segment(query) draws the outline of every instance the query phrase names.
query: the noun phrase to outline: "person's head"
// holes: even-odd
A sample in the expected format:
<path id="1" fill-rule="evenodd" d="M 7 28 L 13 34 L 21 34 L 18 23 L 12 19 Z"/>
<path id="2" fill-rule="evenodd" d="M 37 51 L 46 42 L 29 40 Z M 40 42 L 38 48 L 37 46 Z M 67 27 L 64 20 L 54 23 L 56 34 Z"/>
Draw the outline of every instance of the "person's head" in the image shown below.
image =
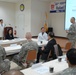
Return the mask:
<path id="1" fill-rule="evenodd" d="M 54 33 L 50 32 L 48 34 L 48 40 L 49 40 L 54 37 Z"/>
<path id="2" fill-rule="evenodd" d="M 70 20 L 71 23 L 75 23 L 75 17 L 72 17 Z"/>
<path id="3" fill-rule="evenodd" d="M 1 24 L 1 20 L 0 18 L 0 22 Z"/>
<path id="4" fill-rule="evenodd" d="M 3 24 L 3 19 L 1 19 L 1 24 Z"/>
<path id="5" fill-rule="evenodd" d="M 67 55 L 66 53 L 67 60 L 69 67 L 72 67 L 76 65 L 76 49 L 75 48 L 71 48 L 73 49 L 68 50 Z"/>
<path id="6" fill-rule="evenodd" d="M 7 72 L 6 72 L 3 74 L 1 75 L 25 75 L 23 73 L 18 70 L 11 70 Z"/>
<path id="7" fill-rule="evenodd" d="M 27 32 L 26 34 L 26 38 L 27 40 L 31 40 L 32 37 L 31 32 Z"/>
<path id="8" fill-rule="evenodd" d="M 8 34 L 12 34 L 12 30 L 10 28 L 8 31 Z"/>
<path id="9" fill-rule="evenodd" d="M 41 32 L 45 32 L 45 28 L 43 26 L 41 29 Z"/>

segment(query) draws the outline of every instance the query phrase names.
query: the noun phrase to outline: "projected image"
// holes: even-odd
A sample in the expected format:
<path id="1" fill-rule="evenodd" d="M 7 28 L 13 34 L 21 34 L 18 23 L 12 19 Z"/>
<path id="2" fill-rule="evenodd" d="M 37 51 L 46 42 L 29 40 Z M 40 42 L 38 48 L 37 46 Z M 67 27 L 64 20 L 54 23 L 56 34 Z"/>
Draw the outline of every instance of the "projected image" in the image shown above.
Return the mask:
<path id="1" fill-rule="evenodd" d="M 71 24 L 70 19 L 72 18 L 70 17 L 75 17 L 76 19 L 76 0 L 66 0 L 66 9 L 65 22 L 65 30 L 68 30 Z"/>

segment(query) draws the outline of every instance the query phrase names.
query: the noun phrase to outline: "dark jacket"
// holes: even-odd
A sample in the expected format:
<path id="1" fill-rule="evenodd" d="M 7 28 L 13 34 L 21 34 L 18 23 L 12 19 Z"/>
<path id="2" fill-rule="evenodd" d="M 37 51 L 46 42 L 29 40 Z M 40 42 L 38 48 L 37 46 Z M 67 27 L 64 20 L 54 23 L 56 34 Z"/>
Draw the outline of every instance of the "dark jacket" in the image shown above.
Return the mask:
<path id="1" fill-rule="evenodd" d="M 13 34 L 9 34 L 11 35 L 7 34 L 5 38 L 6 39 L 10 40 L 14 39 L 14 38 Z"/>
<path id="2" fill-rule="evenodd" d="M 53 39 L 49 41 L 45 47 L 45 49 L 43 51 L 41 59 L 43 60 L 47 60 L 48 56 L 51 50 L 51 56 L 54 60 L 56 57 L 56 55 L 54 49 L 54 45 L 56 44 L 56 40 L 54 39 Z"/>

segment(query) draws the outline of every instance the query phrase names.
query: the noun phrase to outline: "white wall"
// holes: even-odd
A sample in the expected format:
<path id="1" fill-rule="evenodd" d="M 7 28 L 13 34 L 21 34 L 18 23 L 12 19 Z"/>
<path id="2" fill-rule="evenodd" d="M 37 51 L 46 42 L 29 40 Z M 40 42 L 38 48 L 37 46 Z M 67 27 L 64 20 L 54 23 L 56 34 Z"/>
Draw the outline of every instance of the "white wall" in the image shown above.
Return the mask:
<path id="1" fill-rule="evenodd" d="M 25 37 L 26 32 L 31 31 L 31 0 L 24 0 L 21 2 L 16 3 L 16 25 L 17 29 L 16 27 L 17 32 L 17 36 L 20 37 Z M 20 5 L 23 4 L 24 4 L 25 8 L 25 10 L 24 11 L 20 11 Z"/>
<path id="2" fill-rule="evenodd" d="M 46 11 L 48 15 L 49 11 L 49 2 L 47 1 L 42 1 L 36 0 L 32 0 L 31 9 L 31 31 L 33 35 L 33 36 L 37 36 L 40 31 L 41 27 L 44 26 L 45 20 L 45 13 Z"/>
<path id="3" fill-rule="evenodd" d="M 15 24 L 15 3 L 3 2 L 0 1 L 0 19 L 3 19 L 4 20 L 4 24 L 9 25 L 10 23 L 13 28 Z"/>
<path id="4" fill-rule="evenodd" d="M 66 37 L 67 34 L 66 33 L 64 29 L 64 23 L 65 13 L 50 13 L 49 23 L 49 27 L 50 26 L 54 28 L 54 32 L 56 36 Z M 51 0 L 51 2 L 49 3 L 53 2 L 60 1 L 66 1 L 64 0 Z M 49 5 L 50 6 L 50 3 Z M 50 9 L 50 8 L 49 7 L 49 9 Z"/>
<path id="5" fill-rule="evenodd" d="M 44 1 L 34 0 L 25 0 L 27 1 L 23 1 L 21 2 L 16 4 L 16 20 L 17 32 L 17 36 L 20 37 L 24 37 L 26 32 L 30 31 L 31 32 L 33 36 L 37 36 L 40 31 L 41 27 L 44 26 L 45 18 L 45 12 L 49 13 L 49 3 Z M 22 3 L 25 5 L 25 9 L 22 13 L 19 8 L 21 3 Z"/>

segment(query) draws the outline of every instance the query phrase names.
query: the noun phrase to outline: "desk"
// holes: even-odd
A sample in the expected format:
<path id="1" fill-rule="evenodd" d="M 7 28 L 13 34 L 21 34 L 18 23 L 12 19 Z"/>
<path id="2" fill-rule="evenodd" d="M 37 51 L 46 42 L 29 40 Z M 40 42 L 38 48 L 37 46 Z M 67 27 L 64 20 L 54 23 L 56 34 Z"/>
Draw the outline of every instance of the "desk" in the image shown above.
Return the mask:
<path id="1" fill-rule="evenodd" d="M 26 42 L 26 38 L 16 38 L 18 39 L 8 40 L 0 40 L 0 45 L 4 47 L 9 46 L 11 45 L 9 44 L 21 44 Z"/>
<path id="2" fill-rule="evenodd" d="M 14 54 L 20 52 L 20 50 L 22 46 L 18 45 L 14 46 L 4 47 L 6 52 L 6 55 L 9 55 Z"/>
<path id="3" fill-rule="evenodd" d="M 26 43 L 26 38 L 16 38 L 18 39 L 8 40 L 0 40 L 0 45 L 4 47 L 10 46 L 10 44 L 16 44 L 20 45 L 21 44 Z M 43 43 L 38 42 L 38 39 L 36 39 L 32 38 L 33 41 L 37 42 L 38 46 L 42 46 L 47 44 L 48 41 L 43 41 Z"/>
<path id="4" fill-rule="evenodd" d="M 4 47 L 6 52 L 6 55 L 9 55 L 14 54 L 20 52 L 20 50 L 22 46 L 18 45 L 14 46 L 10 46 Z M 47 44 L 47 41 L 43 41 L 43 43 L 38 42 L 37 39 L 31 39 L 36 42 L 37 42 L 38 46 L 40 46 L 40 47 Z M 17 39 L 14 43 L 13 41 L 14 44 L 17 40 L 18 43 Z M 25 40 L 25 39 L 24 38 L 24 40 Z M 7 42 L 7 41 L 6 40 L 6 42 Z"/>
<path id="5" fill-rule="evenodd" d="M 68 63 L 67 65 L 66 61 L 63 60 L 62 62 L 58 62 L 57 58 L 56 60 L 50 61 L 42 64 L 42 66 L 48 67 L 48 68 L 52 66 L 53 68 L 54 66 L 54 72 L 52 73 L 48 72 L 44 74 L 41 75 L 54 75 L 55 75 L 60 72 L 67 68 L 68 68 Z M 20 71 L 24 73 L 24 75 L 31 75 L 29 74 L 34 75 L 40 75 L 40 74 L 35 71 L 33 70 L 35 69 L 29 68 L 27 69 L 22 70 Z"/>

